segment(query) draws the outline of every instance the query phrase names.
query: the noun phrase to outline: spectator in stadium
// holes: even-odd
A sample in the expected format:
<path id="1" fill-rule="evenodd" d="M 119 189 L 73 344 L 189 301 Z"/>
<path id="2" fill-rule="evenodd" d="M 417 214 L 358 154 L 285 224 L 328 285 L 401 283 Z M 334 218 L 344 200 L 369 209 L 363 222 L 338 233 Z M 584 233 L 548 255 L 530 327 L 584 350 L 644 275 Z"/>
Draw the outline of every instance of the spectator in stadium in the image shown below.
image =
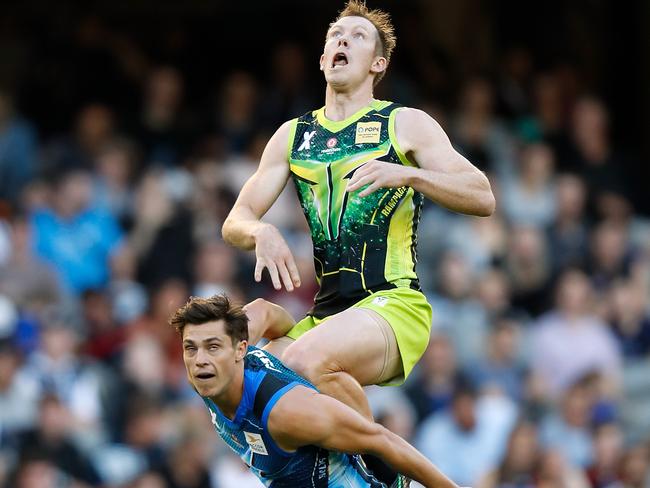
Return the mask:
<path id="1" fill-rule="evenodd" d="M 556 193 L 556 201 L 557 211 L 553 221 L 548 228 L 547 237 L 553 272 L 556 273 L 568 266 L 581 266 L 586 265 L 586 257 L 588 253 L 588 229 L 585 214 L 586 195 L 587 191 L 584 181 L 578 176 L 574 174 L 565 173 L 557 176 Z"/>
<path id="2" fill-rule="evenodd" d="M 514 166 L 515 156 L 515 147 L 513 139 L 502 123 L 497 120 L 494 114 L 495 97 L 494 90 L 489 80 L 485 77 L 477 76 L 468 79 L 462 89 L 460 96 L 459 110 L 452 122 L 452 139 L 456 141 L 462 154 L 468 159 L 476 164 L 479 169 L 501 174 L 511 171 Z"/>
<path id="3" fill-rule="evenodd" d="M 524 394 L 524 390 L 527 370 L 522 360 L 522 326 L 520 317 L 513 314 L 504 314 L 493 321 L 482 358 L 476 360 L 464 371 L 477 386 L 479 391 L 506 395 L 516 402 L 522 401 Z"/>
<path id="4" fill-rule="evenodd" d="M 518 226 L 510 229 L 509 251 L 505 257 L 503 265 L 510 280 L 512 293 L 512 304 L 515 308 L 524 310 L 535 318 L 549 308 L 549 301 L 551 274 L 551 266 L 547 243 L 544 233 L 540 229 L 530 226 Z"/>
<path id="5" fill-rule="evenodd" d="M 637 285 L 634 281 L 621 279 L 614 283 L 608 295 L 609 301 L 609 308 L 608 321 L 620 345 L 625 360 L 644 359 L 650 352 L 650 315 L 646 296 L 643 289 Z"/>
<path id="6" fill-rule="evenodd" d="M 96 441 L 103 433 L 103 424 L 104 405 L 102 399 L 105 383 L 105 373 L 99 364 L 80 355 L 79 348 L 83 338 L 80 332 L 81 326 L 75 310 L 58 307 L 44 310 L 40 318 L 40 347 L 28 356 L 25 366 L 25 374 L 39 384 L 39 395 L 53 393 L 64 403 L 77 435 L 92 443 Z"/>
<path id="7" fill-rule="evenodd" d="M 429 340 L 429 344 L 416 368 L 414 378 L 406 383 L 406 393 L 416 409 L 418 423 L 433 414 L 446 408 L 450 405 L 457 379 L 457 364 L 454 349 L 448 337 L 443 334 L 434 332 Z"/>
<path id="8" fill-rule="evenodd" d="M 627 227 L 613 222 L 603 221 L 593 230 L 589 266 L 589 274 L 595 291 L 603 293 L 608 290 L 612 282 L 618 278 L 624 278 L 630 275 L 635 252 L 630 248 Z"/>
<path id="9" fill-rule="evenodd" d="M 193 124 L 187 115 L 182 112 L 185 87 L 183 76 L 176 68 L 169 66 L 158 66 L 151 70 L 145 83 L 141 111 L 137 117 L 135 126 L 130 128 L 130 132 L 142 147 L 144 164 L 148 166 L 159 166 L 168 167 L 181 164 L 186 156 Z"/>
<path id="10" fill-rule="evenodd" d="M 233 296 L 235 291 L 234 283 L 237 270 L 237 258 L 236 253 L 231 247 L 227 246 L 222 242 L 215 240 L 205 242 L 198 246 L 194 267 L 194 285 L 192 295 L 196 296 L 207 297 L 217 294 L 226 293 Z"/>
<path id="11" fill-rule="evenodd" d="M 136 259 L 137 265 L 137 280 L 148 288 L 157 286 L 164 281 L 171 278 L 180 278 L 189 283 L 191 276 L 191 258 L 194 251 L 193 230 L 193 216 L 186 207 L 173 199 L 170 186 L 162 170 L 150 170 L 143 177 L 136 191 L 135 202 L 134 223 L 128 238 L 128 244 Z"/>
<path id="12" fill-rule="evenodd" d="M 639 488 L 645 488 L 650 480 L 650 448 L 644 444 L 638 444 L 629 449 L 623 457 L 621 464 L 621 480 L 624 487 Z"/>
<path id="13" fill-rule="evenodd" d="M 474 486 L 484 476 L 496 467 L 505 451 L 508 438 L 517 418 L 517 407 L 507 398 L 500 396 L 487 396 L 479 397 L 470 382 L 464 381 L 457 385 L 449 408 L 434 414 L 423 422 L 416 437 L 415 446 L 439 468 L 458 483 L 467 486 Z"/>
<path id="14" fill-rule="evenodd" d="M 506 452 L 499 466 L 482 478 L 476 488 L 497 488 L 507 486 L 519 487 L 534 486 L 537 469 L 541 454 L 541 450 L 538 440 L 538 432 L 535 424 L 525 420 L 520 420 L 511 432 Z"/>
<path id="15" fill-rule="evenodd" d="M 270 58 L 272 78 L 264 98 L 266 106 L 260 107 L 266 127 L 275 127 L 299 114 L 303 114 L 317 104 L 317 93 L 314 93 L 314 84 L 308 78 L 306 53 L 303 44 L 296 42 L 281 42 L 274 48 Z"/>
<path id="16" fill-rule="evenodd" d="M 609 193 L 615 193 L 619 195 L 631 194 L 634 189 L 625 172 L 626 165 L 621 154 L 612 147 L 609 131 L 609 114 L 602 101 L 592 96 L 582 96 L 573 107 L 570 132 L 572 145 L 572 163 L 584 179 L 589 190 L 589 208 L 592 215 L 598 215 L 604 205 L 600 200 Z"/>
<path id="17" fill-rule="evenodd" d="M 0 266 L 0 293 L 5 294 L 24 312 L 37 311 L 45 306 L 60 303 L 65 298 L 61 282 L 52 263 L 48 263 L 36 255 L 33 248 L 33 226 L 28 216 L 18 212 L 12 216 L 10 230 L 10 254 L 8 260 Z"/>
<path id="18" fill-rule="evenodd" d="M 535 325 L 531 339 L 531 365 L 534 371 L 545 383 L 551 396 L 557 398 L 580 377 L 590 371 L 595 370 L 602 374 L 605 389 L 614 394 L 621 376 L 621 353 L 615 339 L 604 322 L 593 314 L 593 292 L 587 276 L 583 272 L 576 269 L 569 269 L 560 276 L 555 292 L 556 307 L 541 317 Z"/>
<path id="19" fill-rule="evenodd" d="M 252 141 L 258 127 L 257 117 L 258 99 L 259 93 L 256 80 L 249 72 L 238 70 L 228 74 L 218 92 L 219 96 L 218 103 L 212 116 L 216 131 L 224 138 L 226 156 L 243 153 Z"/>
<path id="20" fill-rule="evenodd" d="M 22 189 L 34 175 L 36 169 L 38 142 L 35 130 L 31 123 L 21 117 L 16 113 L 14 105 L 14 98 L 8 90 L 0 88 L 0 200 L 10 201 L 15 203 Z"/>
<path id="21" fill-rule="evenodd" d="M 514 173 L 503 177 L 501 181 L 501 187 L 502 195 L 501 206 L 508 222 L 516 226 L 526 225 L 544 229 L 550 224 L 556 214 L 556 200 L 555 187 L 553 179 L 554 156 L 549 146 L 541 144 L 533 144 L 525 147 L 521 150 L 520 163 Z"/>
<path id="22" fill-rule="evenodd" d="M 540 439 L 544 448 L 559 452 L 572 467 L 587 468 L 593 460 L 593 440 L 591 427 L 594 398 L 584 381 L 578 381 L 567 389 L 563 396 L 559 401 L 559 411 L 550 413 L 542 422 L 540 429 Z"/>
<path id="23" fill-rule="evenodd" d="M 624 441 L 621 429 L 617 423 L 613 422 L 609 422 L 596 426 L 594 433 L 593 458 L 593 463 L 586 469 L 586 474 L 592 487 L 597 488 L 604 488 L 621 484 L 620 473 L 621 460 L 624 453 Z"/>
<path id="24" fill-rule="evenodd" d="M 558 451 L 549 450 L 542 453 L 537 474 L 537 485 L 541 488 L 551 488 L 560 486 L 574 488 L 589 488 L 589 483 L 582 469 L 571 466 L 567 460 Z"/>
<path id="25" fill-rule="evenodd" d="M 38 256 L 55 266 L 67 290 L 76 296 L 87 289 L 104 287 L 108 283 L 110 271 L 110 260 L 119 251 L 122 240 L 122 231 L 114 218 L 107 212 L 90 207 L 91 187 L 90 175 L 87 171 L 76 169 L 61 169 L 52 177 L 49 206 L 36 210 L 31 217 L 31 223 L 33 230 L 33 246 Z"/>
<path id="26" fill-rule="evenodd" d="M 16 344 L 9 338 L 0 338 L 0 458 L 2 458 L 2 453 L 15 434 L 34 425 L 36 420 L 39 395 L 39 388 L 34 378 L 30 377 L 22 367 L 22 358 Z"/>
<path id="27" fill-rule="evenodd" d="M 93 162 L 103 149 L 115 137 L 115 119 L 112 109 L 106 105 L 99 103 L 89 103 L 81 108 L 76 116 L 76 123 L 74 132 L 70 137 L 66 134 L 50 142 L 44 149 L 41 169 L 46 173 L 54 173 L 78 168 L 89 169 L 93 168 Z"/>
<path id="28" fill-rule="evenodd" d="M 93 187 L 93 206 L 104 209 L 109 212 L 119 221 L 123 228 L 130 224 L 134 205 L 134 183 L 138 168 L 138 153 L 134 143 L 127 139 L 119 138 L 108 143 L 106 147 L 102 148 L 94 162 Z"/>
<path id="29" fill-rule="evenodd" d="M 90 461 L 73 439 L 73 417 L 56 394 L 47 394 L 40 400 L 38 423 L 35 428 L 24 432 L 20 437 L 18 450 L 19 458 L 28 458 L 35 454 L 41 456 L 64 473 L 77 481 L 91 485 L 98 485 L 100 481 L 98 474 Z"/>
<path id="30" fill-rule="evenodd" d="M 510 284 L 507 276 L 499 267 L 492 267 L 483 272 L 479 278 L 476 287 L 476 294 L 477 298 L 483 307 L 485 313 L 489 321 L 496 319 L 510 311 L 511 295 Z"/>
<path id="31" fill-rule="evenodd" d="M 439 267 L 438 288 L 439 292 L 427 298 L 436 312 L 433 318 L 433 329 L 441 331 L 451 340 L 460 364 L 465 365 L 474 358 L 480 355 L 487 336 L 488 326 L 486 314 L 480 303 L 473 295 L 475 277 L 464 257 L 450 250 L 442 257 Z"/>

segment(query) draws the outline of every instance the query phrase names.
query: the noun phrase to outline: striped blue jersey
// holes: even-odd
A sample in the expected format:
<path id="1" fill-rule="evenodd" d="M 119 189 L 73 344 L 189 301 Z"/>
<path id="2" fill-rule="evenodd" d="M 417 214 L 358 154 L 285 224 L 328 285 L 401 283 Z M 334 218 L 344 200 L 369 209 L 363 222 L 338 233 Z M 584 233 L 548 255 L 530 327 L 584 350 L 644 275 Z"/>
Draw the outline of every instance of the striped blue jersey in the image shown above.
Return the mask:
<path id="1" fill-rule="evenodd" d="M 305 446 L 294 452 L 286 452 L 278 446 L 268 432 L 267 425 L 269 415 L 276 402 L 291 389 L 299 385 L 315 389 L 310 383 L 286 367 L 274 356 L 250 345 L 244 361 L 244 385 L 242 399 L 232 420 L 226 417 L 211 399 L 203 398 L 218 434 L 226 443 L 250 468 L 265 486 L 273 488 L 377 488 L 386 486 L 376 481 L 361 464 L 358 457 L 313 446 Z"/>

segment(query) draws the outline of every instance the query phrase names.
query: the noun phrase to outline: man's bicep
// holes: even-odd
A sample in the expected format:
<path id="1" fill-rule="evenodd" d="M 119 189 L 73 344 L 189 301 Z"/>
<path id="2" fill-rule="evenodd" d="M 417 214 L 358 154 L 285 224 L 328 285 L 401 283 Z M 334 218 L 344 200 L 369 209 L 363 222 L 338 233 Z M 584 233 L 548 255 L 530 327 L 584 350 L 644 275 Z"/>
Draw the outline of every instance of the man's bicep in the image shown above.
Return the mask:
<path id="1" fill-rule="evenodd" d="M 397 114 L 396 127 L 397 138 L 408 157 L 420 167 L 424 169 L 446 172 L 456 172 L 466 170 L 477 170 L 470 162 L 454 149 L 449 138 L 441 126 L 430 116 L 421 110 L 413 109 L 406 109 Z"/>
<path id="2" fill-rule="evenodd" d="M 382 440 L 381 427 L 377 424 L 370 422 L 357 412 L 335 399 L 306 389 L 302 391 L 297 388 L 283 396 L 269 416 L 269 429 L 272 435 L 276 434 L 281 442 L 294 448 L 306 445 L 312 445 L 343 452 L 354 453 L 375 452 L 376 445 Z"/>
<path id="3" fill-rule="evenodd" d="M 235 207 L 248 207 L 257 218 L 261 218 L 270 208 L 284 188 L 289 176 L 289 166 L 287 158 L 287 146 L 291 121 L 282 125 L 271 138 L 267 144 L 262 155 L 258 169 L 243 186 L 239 194 Z"/>
<path id="4" fill-rule="evenodd" d="M 285 394 L 277 401 L 268 415 L 267 427 L 271 436 L 282 449 L 289 450 L 294 450 L 307 445 L 314 445 L 321 440 L 330 426 L 322 422 L 323 419 L 317 416 L 313 409 L 317 404 L 313 398 L 320 395 L 314 390 L 305 386 L 296 386 Z"/>
<path id="5" fill-rule="evenodd" d="M 328 424 L 332 426 L 318 445 L 323 448 L 350 453 L 365 453 L 378 454 L 384 439 L 384 428 L 378 424 L 370 421 L 348 406 L 328 396 L 320 395 L 319 413 L 328 419 Z"/>

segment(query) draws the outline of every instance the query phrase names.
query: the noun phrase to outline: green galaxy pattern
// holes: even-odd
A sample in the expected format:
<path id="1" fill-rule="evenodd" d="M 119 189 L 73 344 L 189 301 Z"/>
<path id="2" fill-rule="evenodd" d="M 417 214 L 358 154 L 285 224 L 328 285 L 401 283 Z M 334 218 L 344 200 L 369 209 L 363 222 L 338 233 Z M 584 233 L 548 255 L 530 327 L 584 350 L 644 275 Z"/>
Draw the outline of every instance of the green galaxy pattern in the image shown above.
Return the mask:
<path id="1" fill-rule="evenodd" d="M 405 188 L 381 189 L 363 198 L 358 196 L 362 188 L 349 194 L 346 190 L 348 182 L 356 170 L 372 159 L 402 164 L 393 147 L 389 135 L 389 115 L 398 105 L 392 104 L 380 111 L 372 110 L 339 131 L 333 132 L 319 124 L 314 111 L 298 118 L 290 156 L 290 168 L 300 202 L 311 232 L 316 272 L 320 285 L 313 312 L 316 317 L 329 315 L 348 307 L 372 291 L 393 287 L 384 276 L 388 232 L 391 217 L 402 201 L 410 195 Z M 379 142 L 355 143 L 357 123 L 381 122 Z M 413 197 L 415 219 L 419 218 L 422 196 L 418 193 Z M 414 242 L 405 242 L 406 246 L 416 246 Z"/>

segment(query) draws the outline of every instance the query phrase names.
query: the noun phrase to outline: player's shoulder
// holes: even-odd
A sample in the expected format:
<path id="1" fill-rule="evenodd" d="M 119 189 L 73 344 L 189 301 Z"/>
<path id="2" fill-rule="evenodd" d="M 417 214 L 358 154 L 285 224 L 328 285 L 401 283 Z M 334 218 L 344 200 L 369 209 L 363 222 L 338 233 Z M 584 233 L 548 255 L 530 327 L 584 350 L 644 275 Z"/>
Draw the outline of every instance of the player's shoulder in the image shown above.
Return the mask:
<path id="1" fill-rule="evenodd" d="M 298 384 L 282 395 L 273 406 L 273 412 L 277 415 L 291 419 L 295 419 L 301 416 L 312 408 L 315 400 L 319 394 L 316 390 L 305 385 Z"/>
<path id="2" fill-rule="evenodd" d="M 408 148 L 417 147 L 434 142 L 441 142 L 446 140 L 446 135 L 443 129 L 437 121 L 429 114 L 423 110 L 411 107 L 404 107 L 397 112 L 395 122 L 395 130 L 397 138 L 402 146 L 403 150 L 407 150 Z"/>
<path id="3" fill-rule="evenodd" d="M 274 160 L 277 159 L 282 159 L 286 152 L 286 148 L 291 136 L 292 129 L 295 125 L 295 119 L 291 119 L 281 124 L 269 140 L 266 147 L 265 153 L 272 156 Z"/>
<path id="4" fill-rule="evenodd" d="M 288 136 L 291 130 L 291 126 L 295 123 L 297 119 L 293 118 L 288 120 L 281 124 L 277 130 L 276 129 L 276 134 L 280 134 L 286 137 Z"/>
<path id="5" fill-rule="evenodd" d="M 413 107 L 403 106 L 398 109 L 396 113 L 396 122 L 405 125 L 411 125 L 415 126 L 427 122 L 431 123 L 436 121 L 428 113 L 423 110 Z"/>
<path id="6" fill-rule="evenodd" d="M 285 142 L 291 139 L 296 129 L 297 125 L 302 122 L 310 122 L 311 120 L 316 118 L 316 111 L 312 112 L 308 112 L 302 115 L 288 120 L 281 124 L 274 134 L 273 138 Z"/>

